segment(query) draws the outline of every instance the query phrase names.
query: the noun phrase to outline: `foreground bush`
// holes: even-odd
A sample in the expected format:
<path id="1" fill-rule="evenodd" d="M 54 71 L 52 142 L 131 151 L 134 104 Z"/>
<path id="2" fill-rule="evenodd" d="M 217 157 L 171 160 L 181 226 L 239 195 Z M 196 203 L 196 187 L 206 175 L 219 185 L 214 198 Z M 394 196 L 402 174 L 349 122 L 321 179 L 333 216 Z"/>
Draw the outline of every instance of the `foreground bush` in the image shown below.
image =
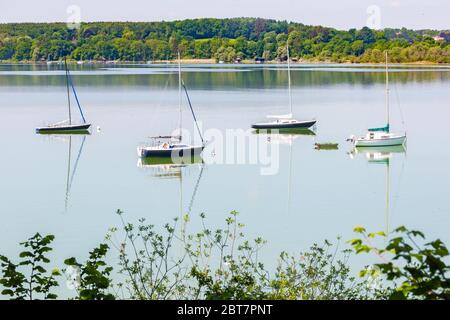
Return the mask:
<path id="1" fill-rule="evenodd" d="M 378 248 L 369 241 L 376 237 L 386 237 L 385 233 L 367 233 L 361 226 L 354 230 L 364 238 L 349 240 L 353 250 L 340 248 L 339 239 L 335 246 L 326 240 L 322 245 L 315 244 L 307 251 L 294 256 L 283 251 L 279 256 L 276 269 L 270 272 L 258 258 L 266 242 L 261 238 L 248 241 L 243 233 L 243 225 L 237 222 L 237 212 L 231 212 L 223 229 L 212 230 L 207 227 L 205 215 L 201 215 L 201 232 L 188 234 L 189 215 L 165 225 L 162 232 L 157 232 L 155 226 L 142 219 L 136 225 L 126 222 L 120 209 L 118 213 L 122 224 L 120 228 L 112 228 L 106 237 L 108 244 L 103 243 L 90 252 L 87 262 L 80 263 L 74 257 L 66 259 L 63 271 L 76 293 L 73 299 L 87 300 L 106 299 L 220 299 L 224 300 L 235 299 L 247 300 L 256 299 L 340 299 L 450 299 L 449 267 L 444 261 L 449 254 L 444 244 L 438 240 L 419 245 L 416 238 L 425 238 L 419 231 L 410 231 L 403 227 L 396 229 L 394 235 L 385 247 Z M 50 246 L 55 237 L 37 234 L 21 245 L 27 249 L 19 255 L 20 262 L 16 264 L 4 256 L 0 256 L 2 295 L 15 299 L 57 299 L 52 291 L 58 284 L 62 274 L 57 267 L 50 273 L 44 268 L 51 262 L 45 255 L 52 250 Z M 357 278 L 351 276 L 349 259 L 353 253 L 374 253 L 384 262 L 366 267 Z M 107 254 L 111 254 L 110 246 L 118 252 L 118 262 L 112 282 L 113 267 L 105 262 Z"/>
<path id="2" fill-rule="evenodd" d="M 425 236 L 422 232 L 409 230 L 404 227 L 400 227 L 394 230 L 392 236 L 387 245 L 381 248 L 372 245 L 370 240 L 379 237 L 386 237 L 385 233 L 367 233 L 363 227 L 357 227 L 354 231 L 364 236 L 364 239 L 355 239 L 350 241 L 356 253 L 370 252 L 374 253 L 382 259 L 383 263 L 377 264 L 360 272 L 361 277 L 369 274 L 372 276 L 383 276 L 390 288 L 387 291 L 389 299 L 450 299 L 450 266 L 443 260 L 449 256 L 449 252 L 444 243 L 439 239 L 429 242 L 425 242 Z"/>

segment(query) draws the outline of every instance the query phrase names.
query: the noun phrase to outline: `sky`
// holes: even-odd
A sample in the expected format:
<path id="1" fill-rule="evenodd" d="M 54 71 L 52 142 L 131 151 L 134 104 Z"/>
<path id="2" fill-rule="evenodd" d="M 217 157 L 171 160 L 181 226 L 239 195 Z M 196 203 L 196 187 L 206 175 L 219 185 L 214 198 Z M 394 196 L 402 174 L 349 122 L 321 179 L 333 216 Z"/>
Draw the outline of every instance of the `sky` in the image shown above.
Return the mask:
<path id="1" fill-rule="evenodd" d="M 450 29 L 450 20 L 447 15 L 450 10 L 450 0 L 444 0 L 267 0 L 119 0 L 0 0 L 0 23 L 11 22 L 61 22 L 72 21 L 78 17 L 84 22 L 95 21 L 163 21 L 205 17 L 220 18 L 243 17 L 254 17 L 269 18 L 299 22 L 310 25 L 322 25 L 340 29 L 359 28 L 366 26 L 377 29 L 388 27 L 405 27 L 413 29 Z"/>

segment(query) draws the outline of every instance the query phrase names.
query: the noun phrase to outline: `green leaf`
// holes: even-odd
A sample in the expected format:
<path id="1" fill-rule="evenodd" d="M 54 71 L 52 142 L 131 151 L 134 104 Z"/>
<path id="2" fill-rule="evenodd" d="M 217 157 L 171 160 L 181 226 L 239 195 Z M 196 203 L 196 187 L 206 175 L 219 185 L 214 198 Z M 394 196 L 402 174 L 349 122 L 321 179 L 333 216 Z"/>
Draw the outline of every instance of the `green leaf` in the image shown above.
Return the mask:
<path id="1" fill-rule="evenodd" d="M 390 300 L 406 300 L 406 297 L 403 292 L 395 290 L 395 291 L 392 292 L 392 293 L 389 297 Z"/>
<path id="2" fill-rule="evenodd" d="M 58 268 L 54 268 L 51 273 L 53 276 L 60 276 L 61 274 L 60 270 Z"/>
<path id="3" fill-rule="evenodd" d="M 65 260 L 64 259 L 64 264 L 70 266 L 77 266 L 79 265 L 76 259 L 77 258 L 72 257 L 70 258 L 69 258 Z"/>
<path id="4" fill-rule="evenodd" d="M 21 252 L 19 255 L 20 258 L 28 257 L 32 257 L 34 256 L 31 252 L 27 251 L 23 251 L 25 252 Z"/>
<path id="5" fill-rule="evenodd" d="M 1 291 L 2 295 L 8 295 L 12 296 L 14 295 L 14 291 L 10 289 L 5 289 Z"/>
<path id="6" fill-rule="evenodd" d="M 358 226 L 356 227 L 352 230 L 356 233 L 365 233 L 366 231 L 366 229 L 365 228 L 361 226 Z"/>

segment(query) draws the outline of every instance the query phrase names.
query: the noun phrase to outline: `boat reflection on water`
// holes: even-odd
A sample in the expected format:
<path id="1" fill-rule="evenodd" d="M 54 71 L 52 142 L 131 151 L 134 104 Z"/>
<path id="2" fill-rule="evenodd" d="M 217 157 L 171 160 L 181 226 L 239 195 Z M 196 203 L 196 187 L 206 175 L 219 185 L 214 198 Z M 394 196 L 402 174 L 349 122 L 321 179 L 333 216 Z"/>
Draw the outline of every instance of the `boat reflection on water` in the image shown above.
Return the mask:
<path id="1" fill-rule="evenodd" d="M 404 145 L 395 145 L 397 146 L 374 147 L 354 147 L 352 151 L 349 154 L 352 159 L 356 157 L 359 154 L 364 154 L 368 162 L 373 163 L 388 163 L 395 153 L 396 154 L 406 153 L 406 149 Z"/>
<path id="2" fill-rule="evenodd" d="M 406 154 L 406 149 L 404 145 L 395 145 L 397 146 L 373 147 L 355 147 L 349 154 L 351 159 L 355 159 L 358 154 L 364 155 L 368 162 L 372 164 L 381 164 L 385 165 L 386 171 L 386 187 L 385 185 L 386 193 L 385 220 L 385 232 L 387 236 L 389 233 L 390 209 L 390 205 L 391 177 L 390 170 L 391 160 L 395 154 Z"/>
<path id="3" fill-rule="evenodd" d="M 75 178 L 78 166 L 83 150 L 86 138 L 86 136 L 90 135 L 89 131 L 84 132 L 80 131 L 73 134 L 62 133 L 54 134 L 45 134 L 48 138 L 65 142 L 68 144 L 67 159 L 66 186 L 64 204 L 64 213 L 66 213 L 68 209 L 69 205 L 70 192 L 72 187 L 73 182 Z M 76 138 L 81 138 L 81 142 L 78 148 L 76 155 L 75 160 L 72 168 L 73 152 L 72 148 L 73 140 L 76 140 Z"/>
<path id="4" fill-rule="evenodd" d="M 266 135 L 271 136 L 315 136 L 316 134 L 315 130 L 313 130 L 306 128 L 297 128 L 295 129 L 282 129 L 276 130 L 258 129 L 253 131 L 254 134 Z"/>
<path id="5" fill-rule="evenodd" d="M 253 131 L 253 133 L 267 138 L 267 142 L 271 143 L 275 143 L 281 145 L 289 145 L 291 146 L 293 142 L 297 139 L 302 136 L 308 136 L 312 137 L 316 136 L 315 131 L 308 129 L 293 129 L 288 131 L 268 130 L 257 130 Z M 292 153 L 292 149 L 290 149 L 290 153 Z"/>
<path id="6" fill-rule="evenodd" d="M 173 160 L 172 158 L 163 157 L 159 158 L 151 157 L 138 159 L 137 167 L 151 171 L 151 176 L 160 179 L 178 179 L 179 183 L 179 205 L 180 215 L 189 214 L 191 213 L 197 191 L 199 187 L 202 176 L 205 166 L 203 159 L 199 156 L 195 156 L 191 157 L 184 157 Z M 200 168 L 189 203 L 187 211 L 184 211 L 183 200 L 183 178 L 187 171 L 192 168 Z"/>
<path id="7" fill-rule="evenodd" d="M 295 140 L 303 136 L 315 137 L 316 135 L 315 131 L 307 128 L 297 128 L 299 129 L 281 130 L 256 130 L 252 133 L 262 136 L 266 137 L 268 143 L 270 144 L 289 145 L 289 169 L 288 178 L 287 193 L 288 197 L 287 201 L 286 210 L 287 214 L 289 214 L 291 205 L 292 173 L 292 164 L 293 144 Z"/>
<path id="8" fill-rule="evenodd" d="M 199 155 L 194 157 L 185 157 L 173 160 L 171 157 L 156 157 L 138 158 L 137 167 L 149 170 L 152 176 L 160 178 L 180 178 L 182 169 L 190 166 L 195 165 L 204 166 L 204 161 Z"/>

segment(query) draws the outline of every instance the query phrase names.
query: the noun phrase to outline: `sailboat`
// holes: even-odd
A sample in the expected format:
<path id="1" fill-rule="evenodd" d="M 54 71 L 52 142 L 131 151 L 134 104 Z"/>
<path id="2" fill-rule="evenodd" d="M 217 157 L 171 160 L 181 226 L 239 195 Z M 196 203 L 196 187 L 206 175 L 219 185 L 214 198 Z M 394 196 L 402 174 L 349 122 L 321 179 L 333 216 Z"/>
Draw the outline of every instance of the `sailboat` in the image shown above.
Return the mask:
<path id="1" fill-rule="evenodd" d="M 78 98 L 75 88 L 71 79 L 70 72 L 68 68 L 66 59 L 64 59 L 65 73 L 67 93 L 68 107 L 68 119 L 57 123 L 42 127 L 36 128 L 36 132 L 41 134 L 52 133 L 69 133 L 86 132 L 90 128 L 91 124 L 87 123 L 85 118 L 80 104 Z M 82 123 L 77 124 L 72 122 L 71 100 L 70 97 L 70 87 L 73 93 L 82 119 Z"/>
<path id="2" fill-rule="evenodd" d="M 359 137 L 351 136 L 349 140 L 353 142 L 356 147 L 371 147 L 390 146 L 401 145 L 405 144 L 406 140 L 406 133 L 402 134 L 390 132 L 390 115 L 389 92 L 389 82 L 388 59 L 388 54 L 386 50 L 385 55 L 386 61 L 385 66 L 386 80 L 385 99 L 387 118 L 387 123 L 385 127 L 377 128 L 370 128 L 365 136 Z"/>
<path id="3" fill-rule="evenodd" d="M 80 58 L 81 59 L 77 61 L 77 64 L 80 65 L 84 64 L 83 57 L 81 54 Z"/>
<path id="4" fill-rule="evenodd" d="M 286 46 L 287 50 L 288 88 L 289 96 L 289 109 L 290 113 L 283 115 L 271 115 L 267 116 L 267 118 L 276 120 L 265 122 L 257 123 L 252 125 L 252 129 L 264 129 L 268 130 L 281 129 L 288 129 L 309 128 L 316 124 L 316 120 L 297 120 L 293 118 L 292 96 L 291 87 L 290 57 L 289 48 L 288 42 Z"/>
<path id="5" fill-rule="evenodd" d="M 181 75 L 181 68 L 180 55 L 178 52 L 178 65 L 179 99 L 179 136 L 159 136 L 151 137 L 152 141 L 152 145 L 148 146 L 138 146 L 137 151 L 139 157 L 144 158 L 148 157 L 159 158 L 165 158 L 170 157 L 173 159 L 179 159 L 180 157 L 199 156 L 205 147 L 205 142 L 201 133 L 191 102 L 189 95 Z M 182 142 L 182 88 L 183 88 L 188 101 L 189 107 L 202 143 L 201 145 L 190 145 Z"/>

